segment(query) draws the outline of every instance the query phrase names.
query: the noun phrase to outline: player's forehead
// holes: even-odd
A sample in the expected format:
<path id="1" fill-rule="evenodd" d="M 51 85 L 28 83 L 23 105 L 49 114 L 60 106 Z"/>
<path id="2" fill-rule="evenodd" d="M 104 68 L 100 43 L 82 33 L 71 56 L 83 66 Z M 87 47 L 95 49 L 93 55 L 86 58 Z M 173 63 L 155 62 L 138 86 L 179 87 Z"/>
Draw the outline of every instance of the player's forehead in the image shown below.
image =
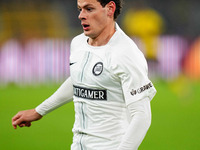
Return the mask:
<path id="1" fill-rule="evenodd" d="M 92 6 L 100 5 L 100 3 L 96 0 L 77 0 L 77 7 L 81 7 Z"/>

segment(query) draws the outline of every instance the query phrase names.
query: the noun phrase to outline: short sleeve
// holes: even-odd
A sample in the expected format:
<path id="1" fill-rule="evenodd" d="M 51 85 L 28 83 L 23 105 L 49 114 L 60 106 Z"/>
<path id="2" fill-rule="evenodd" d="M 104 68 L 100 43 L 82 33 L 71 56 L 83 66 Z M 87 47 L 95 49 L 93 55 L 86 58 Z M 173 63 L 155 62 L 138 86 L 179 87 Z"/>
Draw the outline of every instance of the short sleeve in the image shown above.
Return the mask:
<path id="1" fill-rule="evenodd" d="M 124 50 L 119 56 L 118 54 L 113 57 L 112 65 L 112 69 L 114 76 L 116 76 L 121 82 L 121 84 L 125 100 L 126 105 L 128 105 L 133 102 L 149 97 L 150 101 L 153 98 L 156 93 L 156 90 L 152 82 L 149 80 L 148 75 L 148 69 L 146 60 L 143 55 L 141 51 L 139 49 L 135 48 L 136 49 L 130 49 Z"/>

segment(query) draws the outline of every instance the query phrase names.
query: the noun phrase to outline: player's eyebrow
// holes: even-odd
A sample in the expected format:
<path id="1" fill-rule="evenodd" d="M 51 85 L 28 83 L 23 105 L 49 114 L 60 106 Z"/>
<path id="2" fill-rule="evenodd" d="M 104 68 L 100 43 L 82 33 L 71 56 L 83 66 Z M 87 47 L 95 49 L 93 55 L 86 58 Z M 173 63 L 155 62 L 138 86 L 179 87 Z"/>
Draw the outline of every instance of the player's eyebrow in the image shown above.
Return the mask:
<path id="1" fill-rule="evenodd" d="M 87 4 L 82 7 L 78 5 L 77 6 L 78 9 L 90 7 L 94 7 L 93 6 L 92 4 Z"/>

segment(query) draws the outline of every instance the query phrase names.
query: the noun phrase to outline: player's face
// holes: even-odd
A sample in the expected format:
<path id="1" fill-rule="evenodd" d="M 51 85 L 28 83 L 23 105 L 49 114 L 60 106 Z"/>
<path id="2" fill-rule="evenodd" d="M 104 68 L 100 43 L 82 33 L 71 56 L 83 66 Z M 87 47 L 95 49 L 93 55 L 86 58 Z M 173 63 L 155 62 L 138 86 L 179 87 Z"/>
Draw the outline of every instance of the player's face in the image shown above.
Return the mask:
<path id="1" fill-rule="evenodd" d="M 83 28 L 84 32 L 85 35 L 90 37 L 91 38 L 95 38 L 97 37 L 104 32 L 107 25 L 108 27 L 107 15 L 108 17 L 108 12 L 106 7 L 102 7 L 100 3 L 96 0 L 78 0 L 78 8 L 80 12 L 79 17 L 80 21 L 81 19 L 81 24 Z"/>

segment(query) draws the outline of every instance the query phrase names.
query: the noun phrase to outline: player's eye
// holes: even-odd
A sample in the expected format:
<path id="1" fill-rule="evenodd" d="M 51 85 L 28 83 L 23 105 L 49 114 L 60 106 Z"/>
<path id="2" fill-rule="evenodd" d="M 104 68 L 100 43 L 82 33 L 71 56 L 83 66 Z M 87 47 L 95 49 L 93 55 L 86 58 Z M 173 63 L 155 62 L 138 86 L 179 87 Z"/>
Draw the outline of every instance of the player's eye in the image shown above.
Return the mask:
<path id="1" fill-rule="evenodd" d="M 90 12 L 94 9 L 88 7 L 86 10 Z"/>
<path id="2" fill-rule="evenodd" d="M 77 8 L 80 13 L 82 10 L 81 8 Z"/>

